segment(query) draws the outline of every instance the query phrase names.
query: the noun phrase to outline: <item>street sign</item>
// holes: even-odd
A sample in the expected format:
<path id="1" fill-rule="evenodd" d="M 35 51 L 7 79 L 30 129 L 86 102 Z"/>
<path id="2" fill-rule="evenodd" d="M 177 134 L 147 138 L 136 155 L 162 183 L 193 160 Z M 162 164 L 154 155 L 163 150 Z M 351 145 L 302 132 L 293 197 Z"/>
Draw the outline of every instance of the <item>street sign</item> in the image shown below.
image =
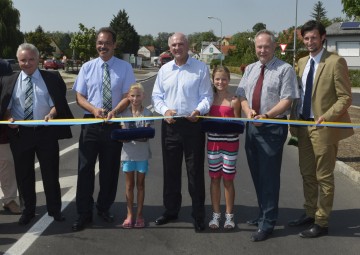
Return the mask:
<path id="1" fill-rule="evenodd" d="M 282 52 L 285 52 L 286 46 L 287 48 L 287 44 L 280 44 L 280 45 Z"/>

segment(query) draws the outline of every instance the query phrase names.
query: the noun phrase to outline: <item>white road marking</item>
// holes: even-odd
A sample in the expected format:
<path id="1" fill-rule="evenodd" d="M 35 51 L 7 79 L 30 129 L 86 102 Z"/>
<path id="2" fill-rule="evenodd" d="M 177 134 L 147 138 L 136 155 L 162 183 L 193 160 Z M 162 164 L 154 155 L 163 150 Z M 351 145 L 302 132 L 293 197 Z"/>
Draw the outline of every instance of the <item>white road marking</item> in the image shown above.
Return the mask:
<path id="1" fill-rule="evenodd" d="M 20 255 L 24 253 L 28 249 L 53 221 L 53 218 L 46 213 L 12 246 L 3 254 L 8 255 Z M 62 211 L 75 199 L 76 193 L 76 186 L 77 176 L 67 176 L 59 179 L 61 187 L 71 187 L 67 193 L 62 196 Z M 78 143 L 75 144 L 60 151 L 60 156 L 61 156 L 77 148 L 78 148 Z M 42 192 L 43 188 L 42 181 L 38 181 L 36 184 L 36 188 L 37 192 Z M 95 167 L 95 174 L 98 174 L 99 170 L 98 162 Z M 35 164 L 35 168 L 39 168 L 39 163 Z"/>

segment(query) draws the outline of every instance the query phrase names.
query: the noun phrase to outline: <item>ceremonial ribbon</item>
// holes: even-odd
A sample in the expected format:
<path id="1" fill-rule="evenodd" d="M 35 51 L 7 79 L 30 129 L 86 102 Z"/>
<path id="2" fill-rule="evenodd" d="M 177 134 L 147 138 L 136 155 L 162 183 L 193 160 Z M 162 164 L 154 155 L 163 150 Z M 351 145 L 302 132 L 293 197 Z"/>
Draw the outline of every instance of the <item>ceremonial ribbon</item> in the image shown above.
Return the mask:
<path id="1" fill-rule="evenodd" d="M 160 120 L 170 118 L 184 118 L 184 116 L 153 116 L 151 117 L 135 117 L 117 118 L 113 118 L 109 120 L 98 118 L 71 119 L 52 119 L 48 121 L 40 120 L 18 120 L 14 122 L 6 121 L 0 121 L 0 124 L 10 124 L 28 126 L 32 126 L 45 125 L 49 126 L 64 125 L 75 125 L 92 124 L 105 123 L 103 122 L 115 123 L 135 121 Z M 317 124 L 313 121 L 294 120 L 274 119 L 259 119 L 245 118 L 225 117 L 202 116 L 197 117 L 207 119 L 230 120 L 259 123 L 276 124 L 290 125 L 301 126 L 317 126 L 321 127 L 325 126 L 329 127 L 346 128 L 360 128 L 360 123 L 329 122 L 324 122 L 320 124 Z"/>

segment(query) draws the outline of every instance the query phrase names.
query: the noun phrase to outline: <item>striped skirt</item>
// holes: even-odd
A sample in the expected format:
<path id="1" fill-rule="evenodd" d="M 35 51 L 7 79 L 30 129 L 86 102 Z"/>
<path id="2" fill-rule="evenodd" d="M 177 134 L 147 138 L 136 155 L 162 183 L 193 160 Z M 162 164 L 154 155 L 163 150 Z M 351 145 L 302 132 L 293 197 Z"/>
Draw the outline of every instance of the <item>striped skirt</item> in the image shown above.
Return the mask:
<path id="1" fill-rule="evenodd" d="M 223 177 L 224 179 L 231 180 L 235 178 L 236 168 L 236 162 L 238 153 L 239 145 L 239 134 L 222 134 L 208 133 L 207 138 L 207 150 L 209 170 L 209 174 L 211 178 L 219 178 Z"/>

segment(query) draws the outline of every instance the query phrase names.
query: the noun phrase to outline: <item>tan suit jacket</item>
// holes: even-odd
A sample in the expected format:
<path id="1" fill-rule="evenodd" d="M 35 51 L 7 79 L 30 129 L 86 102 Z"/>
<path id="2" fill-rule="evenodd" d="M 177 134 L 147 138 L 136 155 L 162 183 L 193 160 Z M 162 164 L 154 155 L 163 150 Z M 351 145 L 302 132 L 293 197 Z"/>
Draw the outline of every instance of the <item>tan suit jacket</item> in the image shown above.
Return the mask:
<path id="1" fill-rule="evenodd" d="M 327 122 L 351 122 L 350 117 L 347 110 L 350 106 L 352 102 L 351 85 L 349 78 L 347 65 L 345 60 L 334 53 L 333 54 L 325 50 L 324 51 L 317 69 L 314 80 L 312 92 L 312 108 L 314 115 L 314 119 L 316 120 L 321 116 L 323 116 Z M 354 134 L 353 128 L 318 127 L 317 129 L 320 137 L 320 141 L 326 144 L 333 144 Z M 298 76 L 299 87 L 305 86 L 300 82 L 306 65 L 309 59 L 309 56 L 299 59 L 296 72 Z M 292 131 L 292 134 L 296 136 L 296 127 L 291 127 Z"/>

